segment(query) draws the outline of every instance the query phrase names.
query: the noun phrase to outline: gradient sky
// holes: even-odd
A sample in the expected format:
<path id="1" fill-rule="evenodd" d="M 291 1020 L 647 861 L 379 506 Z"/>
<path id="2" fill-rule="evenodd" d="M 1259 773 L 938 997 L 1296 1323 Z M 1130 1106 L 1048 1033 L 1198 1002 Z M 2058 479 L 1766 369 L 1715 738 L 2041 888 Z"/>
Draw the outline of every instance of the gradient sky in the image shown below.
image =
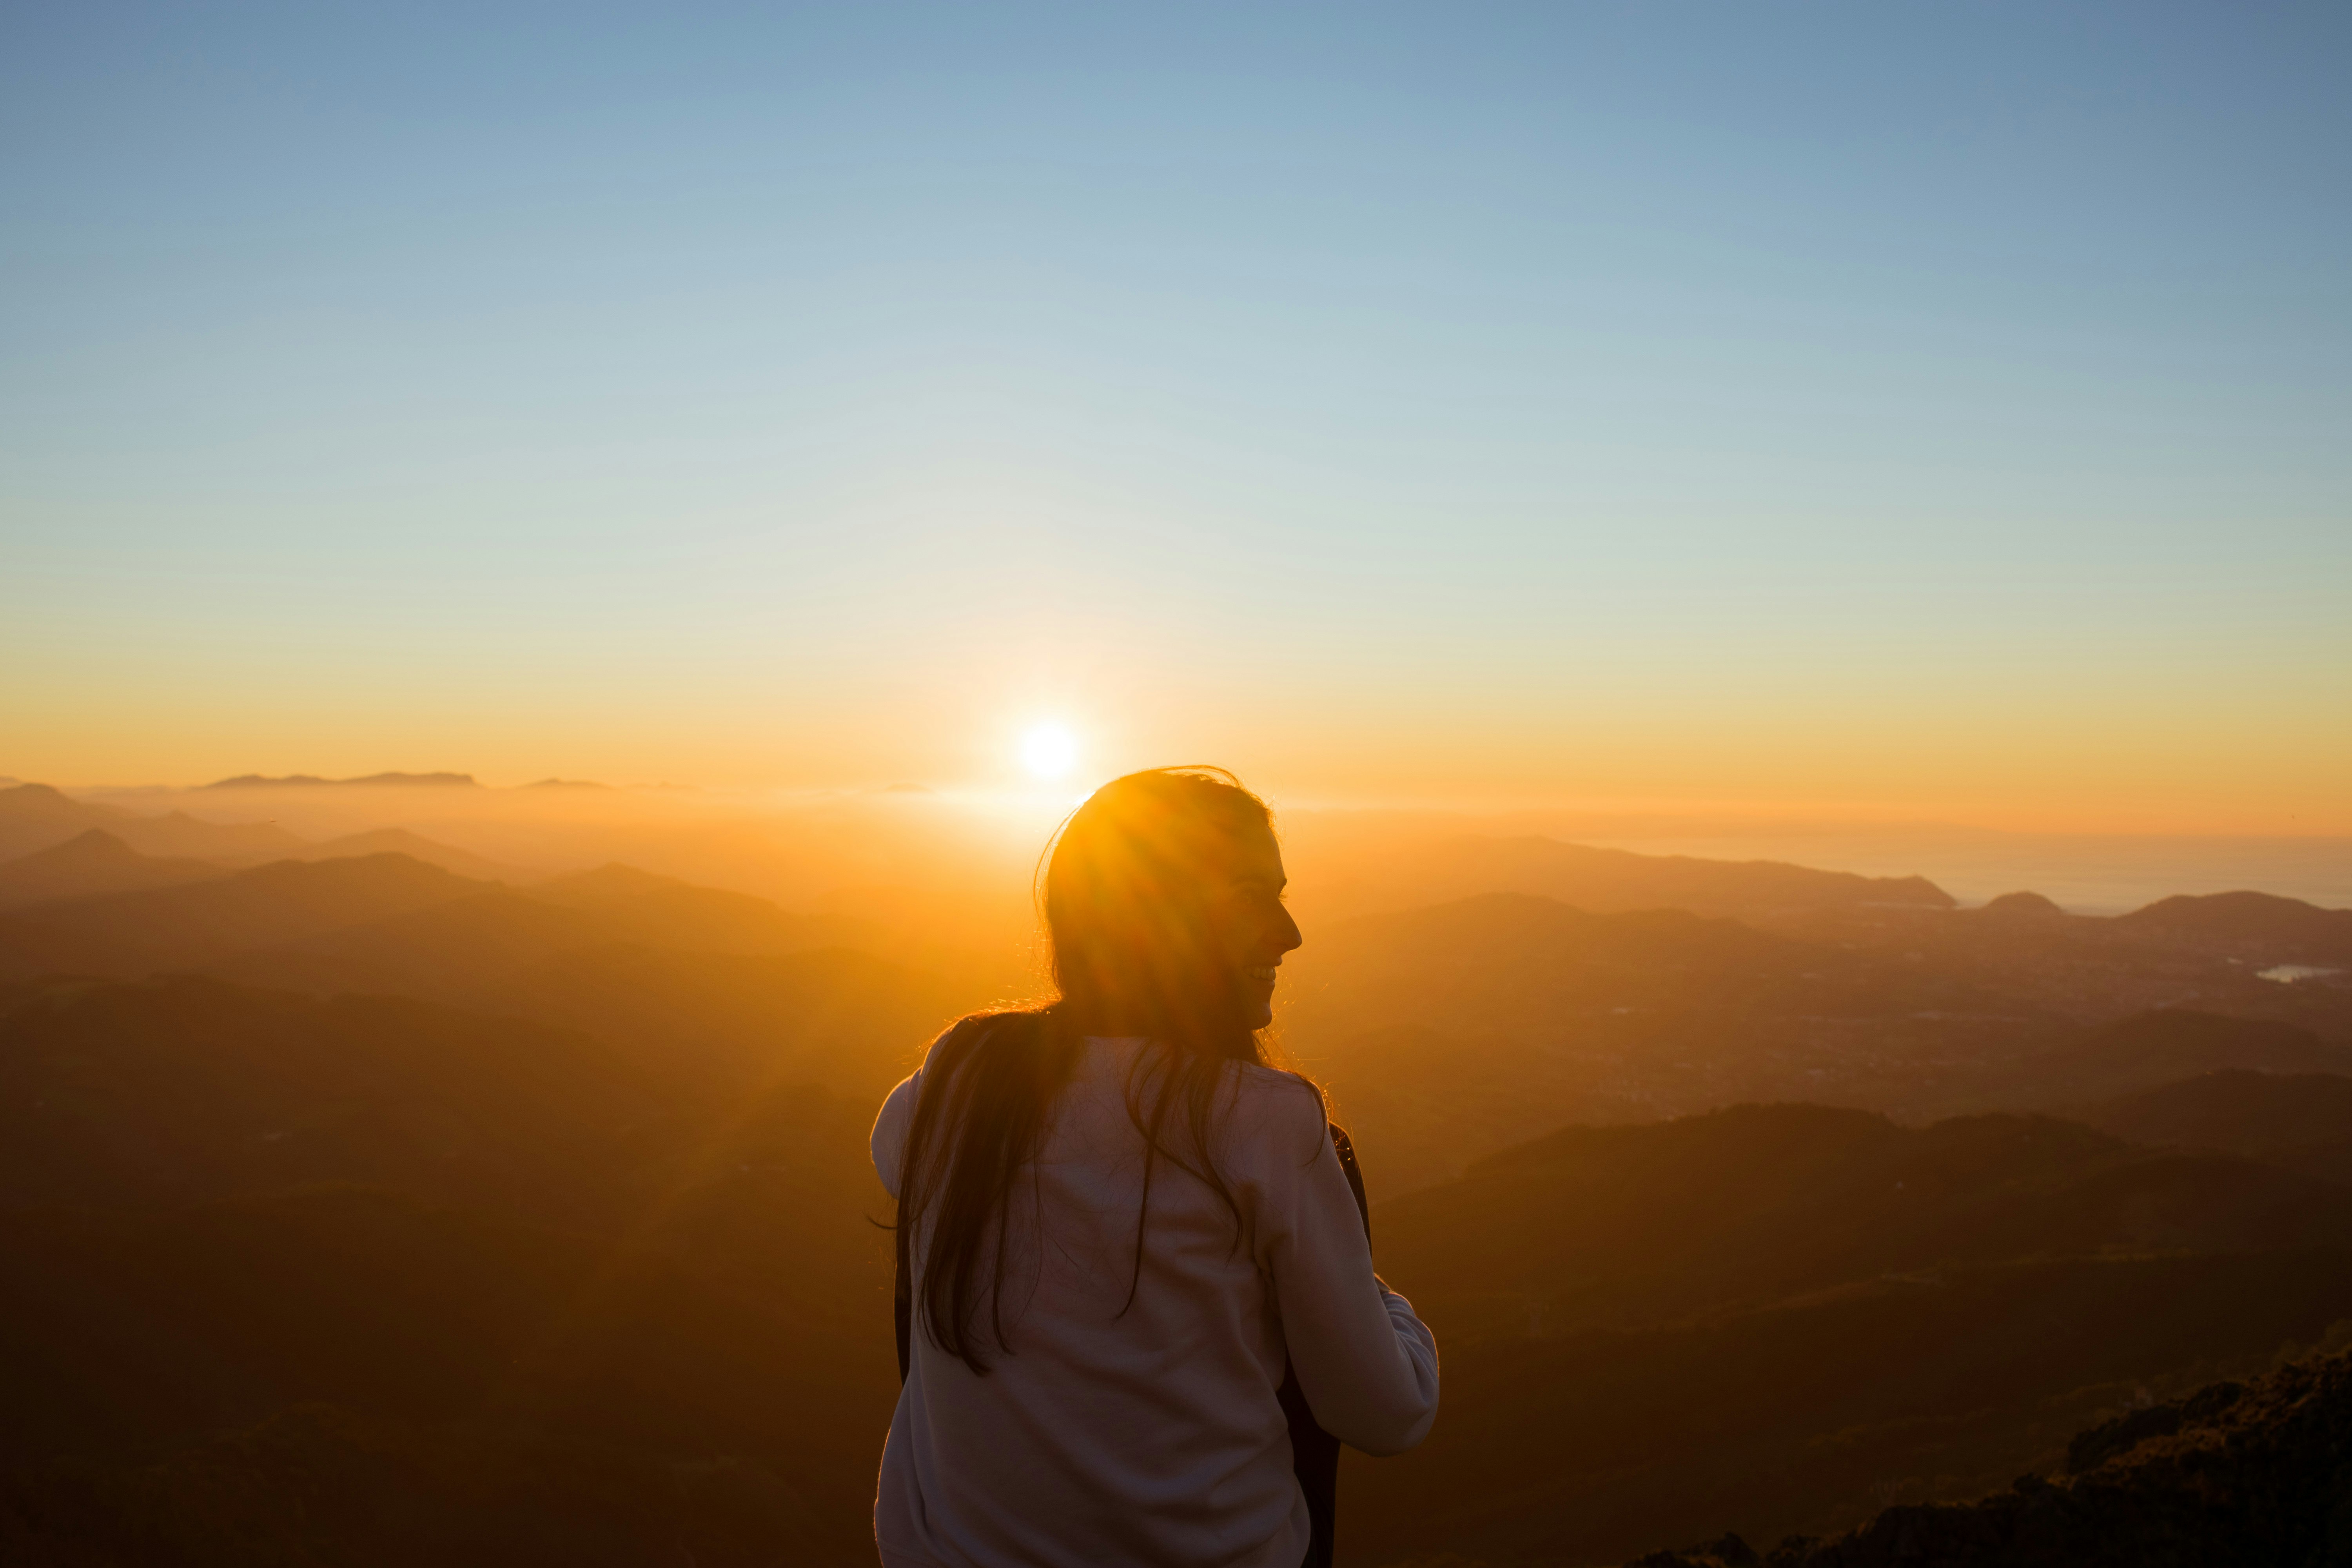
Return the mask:
<path id="1" fill-rule="evenodd" d="M 2352 11 L 2339 5 L 1880 4 L 1347 7 L 10 5 L 0 9 L 0 773 L 79 784 L 404 768 L 791 786 L 987 780 L 1009 767 L 1024 723 L 1061 717 L 1101 767 L 1217 759 L 1293 797 L 1728 803 L 2046 826 L 2352 833 Z"/>

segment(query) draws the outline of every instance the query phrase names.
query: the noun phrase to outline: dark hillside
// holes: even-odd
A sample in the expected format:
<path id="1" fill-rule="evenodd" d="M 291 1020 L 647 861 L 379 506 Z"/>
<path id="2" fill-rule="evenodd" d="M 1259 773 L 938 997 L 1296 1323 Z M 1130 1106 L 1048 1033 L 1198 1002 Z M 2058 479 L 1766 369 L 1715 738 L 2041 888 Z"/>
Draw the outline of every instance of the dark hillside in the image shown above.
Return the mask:
<path id="1" fill-rule="evenodd" d="M 318 862 L 285 861 L 191 885 L 38 905 L 0 919 L 0 955 L 12 956 L 32 973 L 94 973 L 132 979 L 159 970 L 197 969 L 242 950 L 274 944 L 479 892 L 484 885 L 395 853 Z"/>
<path id="2" fill-rule="evenodd" d="M 545 874 L 507 865 L 424 837 L 407 829 L 394 827 L 354 833 L 311 845 L 280 858 L 319 860 L 396 853 L 476 880 L 520 885 L 543 880 Z"/>
<path id="3" fill-rule="evenodd" d="M 676 1062 L 681 1077 L 722 1087 L 774 1077 L 817 1084 L 872 1105 L 920 1062 L 923 1051 L 946 1025 L 976 1000 L 958 986 L 864 952 L 834 948 L 766 955 L 744 955 L 615 945 L 572 951 L 512 979 L 499 993 L 501 1009 L 597 1034 L 644 1060 Z"/>
<path id="4" fill-rule="evenodd" d="M 701 887 L 615 864 L 593 871 L 555 879 L 532 889 L 538 899 L 599 916 L 606 940 L 732 953 L 772 953 L 821 947 L 856 947 L 887 953 L 888 934 L 867 923 L 846 916 L 789 914 L 766 899 Z"/>
<path id="5" fill-rule="evenodd" d="M 181 976 L 146 983 L 37 982 L 0 990 L 0 1205 L 185 1203 L 327 1181 L 391 1185 L 427 1197 L 578 1216 L 614 1210 L 629 1164 L 646 1157 L 665 1117 L 683 1113 L 671 1087 L 586 1035 L 390 998 L 310 999 Z"/>
<path id="6" fill-rule="evenodd" d="M 415 996 L 459 1005 L 479 1002 L 519 970 L 544 963 L 559 952 L 611 940 L 606 923 L 593 913 L 541 900 L 526 891 L 494 888 L 350 924 L 337 924 L 217 958 L 207 966 L 210 972 L 247 984 L 327 995 L 352 992 Z"/>
<path id="7" fill-rule="evenodd" d="M 793 1084 L 793 1061 L 735 1048 L 720 1094 L 688 1050 L 632 1059 L 584 1033 L 389 998 L 310 998 L 184 977 L 136 984 L 50 981 L 0 993 L 0 1352 L 11 1394 L 0 1406 L 0 1561 L 33 1563 L 646 1563 L 688 1550 L 703 1563 L 866 1563 L 871 1469 L 892 1399 L 884 1212 L 864 1146 L 873 1105 Z"/>
<path id="8" fill-rule="evenodd" d="M 2045 1106 L 2084 1103 L 2137 1092 L 2205 1073 L 2224 1070 L 2249 1070 L 2266 1073 L 2352 1075 L 2352 1045 L 2325 1039 L 2310 1030 L 2278 1021 L 2225 1016 L 2188 1009 L 2169 1009 L 2128 1018 L 2089 1032 L 2047 1052 L 2015 1061 L 2008 1071 L 1987 1079 L 1987 1090 L 2017 1104 Z"/>
<path id="9" fill-rule="evenodd" d="M 2352 1077 L 2306 1073 L 2272 1073 L 2233 1069 L 2209 1073 L 2084 1109 L 2076 1113 L 2083 1121 L 2135 1142 L 2228 1150 L 2263 1162 L 2352 1185 Z"/>
<path id="10" fill-rule="evenodd" d="M 14 858 L 60 844 L 95 827 L 110 833 L 142 854 L 162 857 L 185 857 L 226 862 L 247 862 L 259 857 L 297 852 L 305 841 L 270 823 L 217 824 L 175 811 L 160 816 L 142 816 L 119 808 L 76 800 L 47 784 L 24 784 L 0 790 L 0 859 Z"/>
<path id="11" fill-rule="evenodd" d="M 2202 896 L 2175 896 L 2116 919 L 2116 929 L 2161 940 L 2214 944 L 2231 951 L 2252 953 L 2269 963 L 2298 959 L 2311 963 L 2352 963 L 2352 910 L 2326 910 L 2303 900 L 2250 890 Z"/>
<path id="12" fill-rule="evenodd" d="M 2061 1020 L 1916 966 L 1670 910 L 1596 915 L 1538 898 L 1496 894 L 1406 913 L 1367 917 L 1319 931 L 1284 969 L 1290 997 L 1281 1016 L 1285 1045 L 1328 1083 L 1364 1151 L 1375 1193 L 1397 1192 L 1456 1174 L 1474 1158 L 1567 1122 L 1649 1121 L 1746 1100 L 1804 1100 L 1892 1107 L 1947 1094 L 1943 1087 L 2045 1046 L 2065 1027 Z"/>
<path id="13" fill-rule="evenodd" d="M 2070 1474 L 2061 1480 L 2028 1474 L 2005 1491 L 1972 1503 L 1892 1508 L 1867 1525 L 1830 1542 L 1790 1539 L 1762 1555 L 1734 1536 L 1706 1549 L 1651 1553 L 1628 1568 L 2138 1568 L 2161 1563 L 2217 1568 L 2318 1568 L 2352 1559 L 2345 1466 L 2352 1458 L 2352 1361 L 2340 1356 L 2288 1365 L 2251 1384 L 2224 1382 L 2079 1434 L 2070 1447 Z"/>
<path id="14" fill-rule="evenodd" d="M 197 859 L 142 856 L 105 829 L 91 828 L 73 838 L 0 866 L 0 910 L 18 908 L 51 900 L 156 889 L 221 878 L 230 874 L 225 868 Z"/>
<path id="15" fill-rule="evenodd" d="M 1496 1568 L 1570 1568 L 1620 1562 L 1664 1541 L 1824 1535 L 1867 1521 L 1889 1503 L 1978 1497 L 2030 1470 L 2058 1470 L 2073 1433 L 2151 1395 L 2190 1389 L 2222 1372 L 2267 1367 L 2281 1344 L 2317 1342 L 2352 1304 L 2352 1251 L 2058 1262 L 1938 1270 L 1692 1324 L 1479 1343 L 1447 1352 L 1445 1410 L 1426 1444 L 1405 1462 L 1349 1459 L 1342 1491 L 1341 1562 L 1375 1568 L 1447 1552 Z"/>
<path id="16" fill-rule="evenodd" d="M 2169 898 L 2117 918 L 2071 914 L 2032 894 L 2011 894 L 1974 910 L 1818 908 L 1751 918 L 1765 928 L 1819 942 L 1879 954 L 1931 973 L 1968 982 L 2026 1005 L 2094 1026 L 2148 1011 L 2184 1009 L 2294 1023 L 2346 1045 L 2352 1041 L 2352 910 L 2324 909 L 2297 900 L 2244 892 Z"/>
<path id="17" fill-rule="evenodd" d="M 2230 1155 L 2141 1149 L 2075 1124 L 2032 1117 L 1979 1116 L 1910 1130 L 1859 1110 L 1751 1106 L 1649 1126 L 1570 1129 L 1480 1162 L 1463 1180 L 1376 1205 L 1373 1218 L 1383 1275 L 1415 1301 L 1446 1349 L 1446 1408 L 1431 1440 L 1409 1463 L 1351 1472 L 1349 1560 L 1378 1565 L 1445 1550 L 1496 1565 L 1608 1563 L 1655 1542 L 1737 1530 L 1753 1539 L 1845 1528 L 1890 1500 L 1969 1497 L 2057 1457 L 2074 1427 L 2136 1399 L 2210 1377 L 2215 1365 L 2264 1365 L 2282 1342 L 2318 1341 L 2352 1309 L 2352 1192 Z"/>
<path id="18" fill-rule="evenodd" d="M 1865 1112 L 1783 1104 L 1743 1107 L 1655 1125 L 1570 1129 L 1481 1162 L 1462 1180 L 1381 1203 L 1375 1211 L 1383 1268 L 1456 1346 L 1474 1337 L 1517 1337 L 1594 1325 L 1628 1325 L 1776 1300 L 1839 1285 L 1945 1266 L 2047 1258 L 2352 1245 L 2352 1192 L 2228 1155 L 2170 1153 L 2136 1148 L 2077 1124 L 2038 1118 L 1984 1115 L 1910 1131 Z"/>
<path id="19" fill-rule="evenodd" d="M 863 1508 L 895 1384 L 887 1336 L 887 1244 L 847 1181 L 862 1153 L 862 1117 L 803 1100 L 771 1126 L 742 1129 L 703 1178 L 681 1186 L 647 1227 L 612 1237 L 532 1228 L 382 1192 L 320 1188 L 166 1212 L 19 1211 L 0 1215 L 0 1261 L 13 1285 L 0 1310 L 0 1349 L 16 1371 L 0 1427 L 5 1483 L 25 1530 L 62 1556 L 76 1546 L 107 1562 L 226 1563 L 253 1560 L 221 1540 L 220 1498 L 197 1478 L 222 1468 L 252 1533 L 304 1542 L 313 1562 L 635 1563 L 662 1560 L 679 1536 L 709 1539 L 704 1562 L 836 1563 L 871 1561 Z M 410 1555 L 384 1552 L 387 1526 Z"/>

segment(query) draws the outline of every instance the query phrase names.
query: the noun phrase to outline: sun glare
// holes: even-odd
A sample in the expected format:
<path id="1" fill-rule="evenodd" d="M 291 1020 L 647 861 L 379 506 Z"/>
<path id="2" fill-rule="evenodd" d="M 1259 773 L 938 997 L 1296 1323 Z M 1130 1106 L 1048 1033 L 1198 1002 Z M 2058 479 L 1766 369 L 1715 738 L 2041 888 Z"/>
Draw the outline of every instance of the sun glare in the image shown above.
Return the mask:
<path id="1" fill-rule="evenodd" d="M 1024 764 L 1032 774 L 1041 779 L 1057 778 L 1068 771 L 1076 760 L 1077 750 L 1076 739 L 1067 730 L 1057 724 L 1047 723 L 1034 727 L 1024 735 L 1021 743 L 1021 755 Z"/>

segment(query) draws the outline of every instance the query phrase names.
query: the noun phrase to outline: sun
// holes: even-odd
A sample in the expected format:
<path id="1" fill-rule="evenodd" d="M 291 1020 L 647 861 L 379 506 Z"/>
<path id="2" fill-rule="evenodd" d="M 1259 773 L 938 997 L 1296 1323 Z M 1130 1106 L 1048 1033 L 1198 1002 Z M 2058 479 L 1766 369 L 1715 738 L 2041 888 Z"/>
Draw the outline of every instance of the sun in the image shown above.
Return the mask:
<path id="1" fill-rule="evenodd" d="M 1069 771 L 1078 754 L 1076 740 L 1066 728 L 1055 723 L 1044 723 L 1032 727 L 1022 737 L 1020 750 L 1023 763 L 1033 775 L 1041 779 L 1057 778 Z"/>

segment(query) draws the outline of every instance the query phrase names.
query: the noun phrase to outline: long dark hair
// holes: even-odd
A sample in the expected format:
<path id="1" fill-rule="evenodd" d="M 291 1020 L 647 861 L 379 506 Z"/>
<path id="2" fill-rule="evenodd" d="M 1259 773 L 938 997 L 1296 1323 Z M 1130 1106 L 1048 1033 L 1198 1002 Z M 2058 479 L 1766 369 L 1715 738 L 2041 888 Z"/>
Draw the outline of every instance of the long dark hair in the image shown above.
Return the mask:
<path id="1" fill-rule="evenodd" d="M 1219 1092 L 1234 1062 L 1265 1064 L 1265 1050 L 1217 956 L 1202 905 L 1212 867 L 1249 834 L 1272 831 L 1269 808 L 1223 769 L 1188 767 L 1133 773 L 1102 786 L 1063 823 L 1046 852 L 1040 896 L 1056 996 L 1038 1006 L 975 1015 L 961 1021 L 931 1050 L 904 1147 L 897 1221 L 912 1241 L 929 1230 L 916 1313 L 920 1327 L 940 1349 L 983 1374 L 982 1294 L 988 1340 L 1008 1352 L 1002 1302 L 1010 1206 L 1017 1176 L 1038 1152 L 1055 1100 L 1072 1077 L 1087 1034 L 1148 1037 L 1128 1077 L 1127 1108 L 1146 1145 L 1129 1306 L 1139 1285 L 1154 1163 L 1164 1159 L 1210 1185 L 1241 1228 L 1240 1209 L 1211 1155 Z"/>

